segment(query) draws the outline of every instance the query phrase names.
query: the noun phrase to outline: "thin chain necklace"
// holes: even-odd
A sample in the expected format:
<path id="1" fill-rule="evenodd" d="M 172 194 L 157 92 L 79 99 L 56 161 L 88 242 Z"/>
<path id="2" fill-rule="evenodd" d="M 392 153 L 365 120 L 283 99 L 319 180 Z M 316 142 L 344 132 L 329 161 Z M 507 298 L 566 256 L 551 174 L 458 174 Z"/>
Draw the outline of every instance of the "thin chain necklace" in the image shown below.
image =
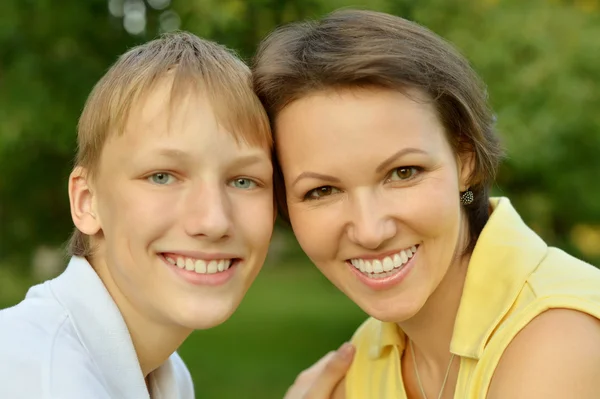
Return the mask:
<path id="1" fill-rule="evenodd" d="M 414 368 L 415 373 L 420 391 L 423 399 L 428 399 L 424 391 L 421 381 L 417 366 L 414 349 L 413 347 L 412 340 L 409 339 L 409 345 L 411 352 Z M 443 393 L 455 355 L 456 354 L 452 354 L 442 385 L 437 399 L 441 398 Z"/>

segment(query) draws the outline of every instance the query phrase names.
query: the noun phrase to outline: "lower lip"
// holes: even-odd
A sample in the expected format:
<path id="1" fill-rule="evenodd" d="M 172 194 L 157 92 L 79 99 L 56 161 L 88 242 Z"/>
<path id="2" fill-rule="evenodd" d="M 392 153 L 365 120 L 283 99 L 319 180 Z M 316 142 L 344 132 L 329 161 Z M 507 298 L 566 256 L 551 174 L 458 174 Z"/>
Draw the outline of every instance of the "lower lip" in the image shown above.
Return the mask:
<path id="1" fill-rule="evenodd" d="M 184 268 L 180 268 L 167 261 L 163 255 L 159 256 L 166 265 L 177 275 L 182 278 L 187 282 L 193 285 L 216 286 L 224 285 L 234 276 L 235 272 L 241 261 L 240 259 L 236 259 L 228 269 L 221 272 L 206 274 L 202 274 L 187 270 Z"/>
<path id="2" fill-rule="evenodd" d="M 415 263 L 415 259 L 418 255 L 419 251 L 417 250 L 406 264 L 391 276 L 376 279 L 369 277 L 356 268 L 348 261 L 346 262 L 348 266 L 361 282 L 363 283 L 373 290 L 385 290 L 401 283 L 405 279 L 412 269 Z"/>

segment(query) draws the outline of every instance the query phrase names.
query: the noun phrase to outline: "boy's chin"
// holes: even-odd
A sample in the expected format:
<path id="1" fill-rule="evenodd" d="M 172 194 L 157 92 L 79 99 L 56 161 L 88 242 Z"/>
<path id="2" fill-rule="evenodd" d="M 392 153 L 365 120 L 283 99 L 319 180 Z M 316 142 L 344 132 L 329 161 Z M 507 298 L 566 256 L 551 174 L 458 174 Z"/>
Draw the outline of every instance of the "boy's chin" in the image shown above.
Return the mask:
<path id="1" fill-rule="evenodd" d="M 212 306 L 197 306 L 193 311 L 189 311 L 187 315 L 179 315 L 181 316 L 177 323 L 186 328 L 194 330 L 206 330 L 220 325 L 229 319 L 237 309 L 239 304 L 234 304 L 230 303 L 226 305 L 224 303 L 220 306 L 213 303 Z"/>

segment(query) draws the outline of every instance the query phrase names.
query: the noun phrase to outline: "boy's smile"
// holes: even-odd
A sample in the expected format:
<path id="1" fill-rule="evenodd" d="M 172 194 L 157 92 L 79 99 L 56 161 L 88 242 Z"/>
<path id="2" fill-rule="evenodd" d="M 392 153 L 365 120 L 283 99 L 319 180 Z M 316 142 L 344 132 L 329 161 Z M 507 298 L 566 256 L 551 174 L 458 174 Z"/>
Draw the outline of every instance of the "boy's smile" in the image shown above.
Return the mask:
<path id="1" fill-rule="evenodd" d="M 187 281 L 193 284 L 219 285 L 229 281 L 235 272 L 235 269 L 243 259 L 231 254 L 220 254 L 216 253 L 210 254 L 187 251 L 183 252 L 176 252 L 162 253 L 162 258 L 171 266 L 172 270 Z"/>

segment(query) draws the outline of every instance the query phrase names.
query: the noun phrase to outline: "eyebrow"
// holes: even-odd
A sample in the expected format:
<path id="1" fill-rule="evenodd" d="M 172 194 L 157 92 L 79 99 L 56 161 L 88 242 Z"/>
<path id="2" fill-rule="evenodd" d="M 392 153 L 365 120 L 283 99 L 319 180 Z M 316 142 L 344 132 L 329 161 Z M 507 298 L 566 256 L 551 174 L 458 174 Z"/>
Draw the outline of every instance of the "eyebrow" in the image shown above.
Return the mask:
<path id="1" fill-rule="evenodd" d="M 232 164 L 237 167 L 243 167 L 261 163 L 270 163 L 269 159 L 263 156 L 255 155 L 246 155 L 235 158 L 234 157 Z"/>
<path id="2" fill-rule="evenodd" d="M 332 176 L 317 173 L 308 171 L 302 173 L 294 180 L 293 185 L 294 185 L 299 181 L 303 179 L 309 178 L 321 180 L 326 181 L 333 183 L 339 183 L 340 181 L 339 179 Z"/>
<path id="3" fill-rule="evenodd" d="M 408 154 L 414 153 L 423 154 L 427 155 L 427 152 L 423 150 L 415 148 L 405 148 L 398 151 L 385 160 L 376 168 L 376 172 L 379 173 L 384 170 L 388 168 L 391 164 L 399 158 Z"/>
<path id="4" fill-rule="evenodd" d="M 376 172 L 379 173 L 384 170 L 392 163 L 399 158 L 410 153 L 414 153 L 427 154 L 427 152 L 423 150 L 415 148 L 406 148 L 396 152 L 391 156 L 385 160 L 376 168 Z M 321 180 L 333 183 L 339 183 L 340 181 L 338 178 L 328 175 L 321 174 L 314 172 L 307 171 L 300 174 L 294 181 L 291 185 L 295 185 L 299 181 L 306 178 L 309 178 Z"/>
<path id="5" fill-rule="evenodd" d="M 159 156 L 176 159 L 186 159 L 190 157 L 190 155 L 184 151 L 178 149 L 170 148 L 162 148 L 156 152 L 156 155 Z"/>
<path id="6" fill-rule="evenodd" d="M 180 149 L 170 148 L 162 148 L 156 152 L 157 156 L 163 156 L 161 157 L 171 158 L 175 160 L 182 160 L 185 162 L 190 161 L 194 157 L 189 153 Z M 243 167 L 252 165 L 260 163 L 270 163 L 270 160 L 266 157 L 253 154 L 249 155 L 244 155 L 233 159 L 232 166 L 239 167 Z"/>

